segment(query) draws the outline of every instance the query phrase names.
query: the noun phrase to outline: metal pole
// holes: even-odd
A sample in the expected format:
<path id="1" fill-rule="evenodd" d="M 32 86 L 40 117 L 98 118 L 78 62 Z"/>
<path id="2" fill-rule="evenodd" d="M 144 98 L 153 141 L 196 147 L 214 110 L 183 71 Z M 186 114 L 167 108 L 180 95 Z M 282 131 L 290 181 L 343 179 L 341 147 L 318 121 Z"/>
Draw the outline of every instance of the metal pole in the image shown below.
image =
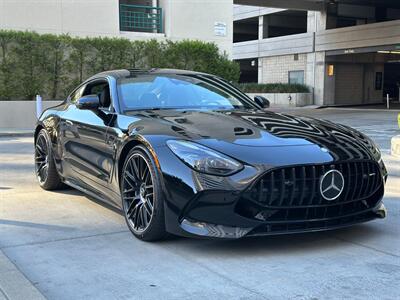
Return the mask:
<path id="1" fill-rule="evenodd" d="M 37 119 L 39 119 L 42 113 L 42 97 L 39 95 L 37 95 L 36 98 L 36 113 Z"/>
<path id="2" fill-rule="evenodd" d="M 389 98 L 389 94 L 387 94 L 387 109 L 390 109 Z"/>

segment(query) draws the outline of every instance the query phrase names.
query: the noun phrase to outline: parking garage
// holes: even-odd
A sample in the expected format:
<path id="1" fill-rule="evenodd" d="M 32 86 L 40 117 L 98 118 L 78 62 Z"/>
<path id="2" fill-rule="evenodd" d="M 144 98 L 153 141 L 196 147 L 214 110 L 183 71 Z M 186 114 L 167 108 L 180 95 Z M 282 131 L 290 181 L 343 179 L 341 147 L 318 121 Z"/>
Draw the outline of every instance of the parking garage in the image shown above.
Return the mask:
<path id="1" fill-rule="evenodd" d="M 351 105 L 384 103 L 389 96 L 390 101 L 399 101 L 400 69 L 400 1 L 349 0 L 313 1 L 235 0 L 236 5 L 234 12 L 234 36 L 233 58 L 239 62 L 242 72 L 240 80 L 244 82 L 273 83 L 303 83 L 309 87 L 314 97 L 314 105 Z"/>

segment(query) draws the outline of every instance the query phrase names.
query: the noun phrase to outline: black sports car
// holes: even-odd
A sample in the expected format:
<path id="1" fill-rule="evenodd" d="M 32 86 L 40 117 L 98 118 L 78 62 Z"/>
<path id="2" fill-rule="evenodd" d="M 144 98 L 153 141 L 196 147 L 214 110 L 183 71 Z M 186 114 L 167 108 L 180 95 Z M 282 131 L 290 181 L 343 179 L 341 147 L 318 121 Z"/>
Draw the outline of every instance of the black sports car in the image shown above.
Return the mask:
<path id="1" fill-rule="evenodd" d="M 129 228 L 136 237 L 147 241 L 160 239 L 170 233 L 178 235 L 227 238 L 324 230 L 342 227 L 387 216 L 382 200 L 387 173 L 379 151 L 373 142 L 364 135 L 346 126 L 309 118 L 292 116 L 265 111 L 268 101 L 260 96 L 253 100 L 221 78 L 208 74 L 177 70 L 152 69 L 148 70 L 117 70 L 97 74 L 78 86 L 62 104 L 45 111 L 38 122 L 35 132 L 35 160 L 36 172 L 40 185 L 47 190 L 57 189 L 66 184 L 123 210 Z"/>

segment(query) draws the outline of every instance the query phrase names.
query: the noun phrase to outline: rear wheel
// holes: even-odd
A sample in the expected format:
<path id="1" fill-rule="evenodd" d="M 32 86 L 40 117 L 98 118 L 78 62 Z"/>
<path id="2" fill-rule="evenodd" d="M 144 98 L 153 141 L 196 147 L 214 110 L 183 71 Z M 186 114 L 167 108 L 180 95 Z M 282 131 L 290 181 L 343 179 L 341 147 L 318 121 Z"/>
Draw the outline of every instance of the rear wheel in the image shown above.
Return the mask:
<path id="1" fill-rule="evenodd" d="M 36 176 L 41 187 L 46 190 L 54 190 L 62 188 L 63 184 L 57 171 L 56 168 L 51 148 L 51 145 L 49 137 L 45 129 L 42 129 L 39 133 L 36 139 L 35 148 L 35 170 Z"/>
<path id="2" fill-rule="evenodd" d="M 152 157 L 146 148 L 141 146 L 137 146 L 130 151 L 124 164 L 121 176 L 121 191 L 123 208 L 126 221 L 129 228 L 134 235 L 138 238 L 145 241 L 153 241 L 162 239 L 166 237 L 164 212 L 163 207 L 163 201 L 161 189 L 160 179 Z"/>

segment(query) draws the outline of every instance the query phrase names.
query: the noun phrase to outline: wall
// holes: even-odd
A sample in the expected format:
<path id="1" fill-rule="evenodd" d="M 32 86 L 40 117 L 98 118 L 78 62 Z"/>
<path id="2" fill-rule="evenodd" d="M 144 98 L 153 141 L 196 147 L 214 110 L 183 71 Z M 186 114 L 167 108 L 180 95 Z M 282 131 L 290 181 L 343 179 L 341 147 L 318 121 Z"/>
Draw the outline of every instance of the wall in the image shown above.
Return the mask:
<path id="1" fill-rule="evenodd" d="M 36 101 L 0 101 L 0 128 L 15 129 L 33 129 L 35 125 L 36 121 Z M 63 101 L 43 101 L 43 110 L 59 104 Z"/>
<path id="2" fill-rule="evenodd" d="M 226 51 L 230 56 L 232 52 L 233 26 L 233 0 L 160 0 L 159 2 L 164 11 L 165 19 L 165 32 L 167 37 L 172 40 L 189 39 L 198 39 L 216 43 L 222 51 Z M 215 36 L 214 29 L 215 22 L 222 22 L 226 24 L 226 36 Z"/>
<path id="3" fill-rule="evenodd" d="M 266 39 L 251 41 L 241 42 L 233 44 L 233 59 L 242 59 L 260 57 L 283 55 L 301 53 L 308 53 L 313 52 L 314 38 L 313 33 L 304 33 L 300 34 L 297 34 Z"/>
<path id="4" fill-rule="evenodd" d="M 322 51 L 359 48 L 364 47 L 370 47 L 380 45 L 391 45 L 400 43 L 400 20 L 393 21 L 371 24 L 335 29 L 325 30 L 316 32 L 315 39 L 315 51 Z"/>
<path id="5" fill-rule="evenodd" d="M 270 101 L 270 107 L 301 107 L 308 106 L 313 104 L 313 97 L 312 93 L 248 93 L 247 95 L 252 99 L 256 96 L 262 96 Z"/>
<path id="6" fill-rule="evenodd" d="M 268 57 L 261 58 L 260 60 L 262 64 L 262 78 L 259 78 L 259 83 L 288 83 L 288 72 L 293 71 L 304 70 L 305 82 L 307 82 L 307 74 L 306 70 L 307 60 L 307 54 L 298 54 L 298 61 L 294 60 L 294 55 L 288 55 Z"/>
<path id="7" fill-rule="evenodd" d="M 234 5 L 233 10 L 233 16 L 234 20 L 238 20 L 260 16 L 274 13 L 284 11 L 287 9 L 281 9 L 262 7 L 253 6 L 241 5 Z"/>
<path id="8" fill-rule="evenodd" d="M 0 26 L 1 29 L 29 30 L 36 31 L 40 33 L 51 33 L 55 34 L 68 33 L 78 36 L 95 36 L 99 35 L 106 36 L 114 36 L 119 34 L 119 16 L 118 1 L 100 0 L 75 1 L 61 0 L 38 0 L 34 1 L 28 0 L 23 1 L 7 0 L 0 0 Z"/>

